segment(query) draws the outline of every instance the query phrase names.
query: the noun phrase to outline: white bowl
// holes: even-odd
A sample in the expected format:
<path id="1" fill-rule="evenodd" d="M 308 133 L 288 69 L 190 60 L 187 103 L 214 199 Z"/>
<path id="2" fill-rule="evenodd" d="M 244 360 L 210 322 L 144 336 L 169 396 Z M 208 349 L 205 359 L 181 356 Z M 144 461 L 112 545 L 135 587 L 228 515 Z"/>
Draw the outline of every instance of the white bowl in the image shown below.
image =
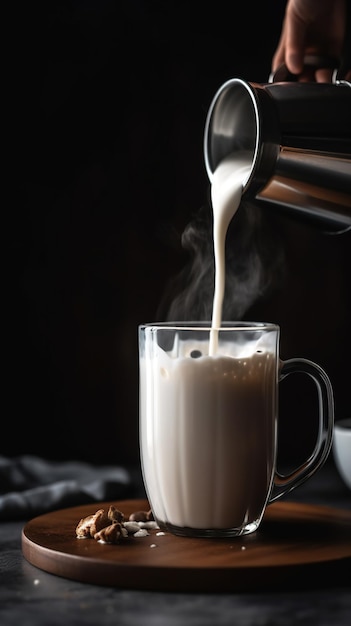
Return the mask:
<path id="1" fill-rule="evenodd" d="M 333 454 L 336 466 L 341 477 L 347 486 L 351 489 L 351 418 L 347 418 L 335 422 L 334 426 L 333 449 Z"/>

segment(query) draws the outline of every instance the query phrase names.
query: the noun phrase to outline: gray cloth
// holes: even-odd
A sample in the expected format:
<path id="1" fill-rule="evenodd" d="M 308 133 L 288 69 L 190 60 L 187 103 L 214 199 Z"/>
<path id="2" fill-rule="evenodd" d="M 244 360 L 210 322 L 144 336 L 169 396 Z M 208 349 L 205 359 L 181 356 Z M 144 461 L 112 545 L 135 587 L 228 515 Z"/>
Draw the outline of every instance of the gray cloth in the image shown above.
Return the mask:
<path id="1" fill-rule="evenodd" d="M 0 456 L 0 520 L 27 519 L 57 509 L 94 502 L 112 500 L 126 497 L 132 486 L 130 473 L 124 468 L 117 466 L 95 466 L 82 462 L 73 461 L 65 462 L 53 462 L 35 456 L 25 455 L 10 459 L 6 457 Z"/>

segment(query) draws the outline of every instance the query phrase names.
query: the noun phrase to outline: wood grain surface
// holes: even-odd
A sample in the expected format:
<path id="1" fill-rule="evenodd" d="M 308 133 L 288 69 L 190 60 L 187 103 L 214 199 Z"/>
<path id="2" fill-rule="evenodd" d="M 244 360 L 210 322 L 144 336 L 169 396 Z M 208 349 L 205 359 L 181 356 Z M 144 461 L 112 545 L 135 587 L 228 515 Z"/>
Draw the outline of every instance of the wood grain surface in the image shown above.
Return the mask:
<path id="1" fill-rule="evenodd" d="M 33 565 L 52 574 L 83 582 L 119 588 L 172 591 L 228 592 L 245 590 L 292 589 L 351 584 L 351 512 L 329 507 L 289 502 L 274 503 L 268 507 L 260 527 L 254 534 L 231 539 L 187 538 L 175 536 L 169 533 L 159 536 L 152 529 L 148 536 L 138 538 L 131 536 L 115 545 L 99 543 L 93 539 L 77 539 L 75 529 L 80 519 L 113 504 L 127 516 L 134 511 L 149 509 L 148 501 L 143 500 L 127 500 L 86 505 L 61 510 L 36 517 L 24 526 L 22 534 L 22 551 L 25 558 Z"/>

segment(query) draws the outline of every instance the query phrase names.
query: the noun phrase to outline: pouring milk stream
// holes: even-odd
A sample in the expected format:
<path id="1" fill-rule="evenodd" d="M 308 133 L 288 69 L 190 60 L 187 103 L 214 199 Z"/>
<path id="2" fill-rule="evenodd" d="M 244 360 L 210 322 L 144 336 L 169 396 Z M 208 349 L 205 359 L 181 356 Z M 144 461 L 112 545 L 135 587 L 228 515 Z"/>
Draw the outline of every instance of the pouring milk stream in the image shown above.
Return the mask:
<path id="1" fill-rule="evenodd" d="M 225 244 L 227 231 L 230 223 L 240 205 L 244 183 L 250 171 L 250 167 L 244 159 L 242 163 L 238 162 L 238 158 L 229 155 L 218 165 L 214 173 L 211 185 L 211 196 L 213 212 L 213 235 L 215 266 L 215 287 L 213 303 L 212 322 L 210 338 L 209 355 L 212 356 L 216 353 L 218 344 L 218 331 L 221 325 L 222 319 L 222 306 L 224 297 L 225 285 Z"/>

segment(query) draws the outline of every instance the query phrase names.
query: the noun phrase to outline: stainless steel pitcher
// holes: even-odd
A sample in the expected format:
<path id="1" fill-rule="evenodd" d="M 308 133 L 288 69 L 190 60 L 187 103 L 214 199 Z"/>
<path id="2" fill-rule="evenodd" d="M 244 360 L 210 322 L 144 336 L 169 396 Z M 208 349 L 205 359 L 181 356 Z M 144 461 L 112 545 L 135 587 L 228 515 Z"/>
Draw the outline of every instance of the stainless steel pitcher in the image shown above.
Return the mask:
<path id="1" fill-rule="evenodd" d="M 272 76 L 267 84 L 250 83 L 237 78 L 231 79 L 224 83 L 216 93 L 208 111 L 204 136 L 204 154 L 206 168 L 210 181 L 217 166 L 226 157 L 230 155 L 239 162 L 245 161 L 251 169 L 244 183 L 243 197 L 264 205 L 293 212 L 297 217 L 319 222 L 327 232 L 340 233 L 351 229 L 351 84 L 347 81 L 334 78 L 332 83 L 306 83 L 281 80 L 282 72 Z"/>

